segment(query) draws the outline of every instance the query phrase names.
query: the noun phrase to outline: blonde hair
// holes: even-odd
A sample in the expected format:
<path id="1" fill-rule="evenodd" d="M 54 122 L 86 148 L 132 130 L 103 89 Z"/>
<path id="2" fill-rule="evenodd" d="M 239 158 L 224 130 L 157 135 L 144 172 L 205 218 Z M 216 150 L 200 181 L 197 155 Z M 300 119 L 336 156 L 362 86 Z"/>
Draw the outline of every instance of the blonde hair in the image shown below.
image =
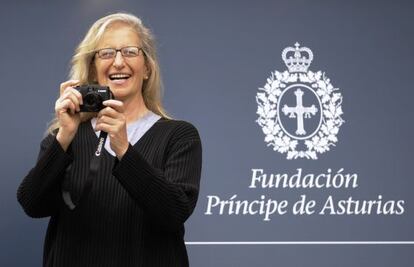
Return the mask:
<path id="1" fill-rule="evenodd" d="M 95 51 L 105 32 L 112 24 L 119 22 L 123 23 L 135 30 L 141 41 L 141 46 L 144 52 L 145 56 L 146 65 L 149 71 L 148 79 L 144 80 L 142 88 L 142 94 L 144 102 L 147 108 L 156 114 L 166 118 L 170 118 L 161 103 L 162 89 L 162 83 L 155 42 L 155 39 L 151 31 L 143 25 L 142 21 L 137 17 L 133 15 L 125 13 L 115 13 L 101 18 L 94 23 L 90 28 L 84 38 L 80 43 L 77 48 L 71 62 L 70 79 L 79 80 L 79 84 L 86 84 L 97 83 L 93 63 Z M 48 128 L 48 133 L 52 133 L 59 128 L 59 124 L 55 116 Z M 90 116 L 84 116 L 84 120 L 92 118 Z"/>

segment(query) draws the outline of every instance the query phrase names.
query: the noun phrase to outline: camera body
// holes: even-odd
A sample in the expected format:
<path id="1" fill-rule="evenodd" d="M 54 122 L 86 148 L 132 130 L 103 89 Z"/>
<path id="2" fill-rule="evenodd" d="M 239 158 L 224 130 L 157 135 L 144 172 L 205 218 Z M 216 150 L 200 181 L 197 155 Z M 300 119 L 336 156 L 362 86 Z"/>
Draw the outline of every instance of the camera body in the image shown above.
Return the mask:
<path id="1" fill-rule="evenodd" d="M 98 112 L 105 107 L 101 104 L 107 100 L 115 98 L 114 97 L 108 86 L 102 86 L 94 84 L 90 85 L 85 85 L 73 87 L 81 93 L 83 101 L 83 105 L 80 105 L 80 112 Z"/>

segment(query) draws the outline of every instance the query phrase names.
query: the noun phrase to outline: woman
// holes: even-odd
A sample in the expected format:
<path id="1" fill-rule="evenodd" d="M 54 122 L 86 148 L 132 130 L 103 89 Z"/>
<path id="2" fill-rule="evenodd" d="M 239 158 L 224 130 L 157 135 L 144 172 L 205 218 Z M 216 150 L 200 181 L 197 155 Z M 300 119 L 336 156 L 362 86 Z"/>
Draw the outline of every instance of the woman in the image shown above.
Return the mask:
<path id="1" fill-rule="evenodd" d="M 123 266 L 188 266 L 188 259 L 184 242 L 184 223 L 194 209 L 198 195 L 201 166 L 201 142 L 197 131 L 190 123 L 169 119 L 160 102 L 160 91 L 161 83 L 153 36 L 137 17 L 128 14 L 118 13 L 101 18 L 94 23 L 77 49 L 72 61 L 71 80 L 61 83 L 60 95 L 55 104 L 56 119 L 49 129 L 49 134 L 42 142 L 37 163 L 24 179 L 18 190 L 18 200 L 27 214 L 32 217 L 50 217 L 45 241 L 43 266 Z M 83 103 L 82 95 L 73 87 L 85 84 L 95 84 L 109 86 L 115 98 L 103 102 L 104 107 L 96 116 L 78 112 Z M 101 156 L 99 168 L 86 195 L 84 190 L 98 142 L 99 131 L 108 132 L 108 138 Z"/>

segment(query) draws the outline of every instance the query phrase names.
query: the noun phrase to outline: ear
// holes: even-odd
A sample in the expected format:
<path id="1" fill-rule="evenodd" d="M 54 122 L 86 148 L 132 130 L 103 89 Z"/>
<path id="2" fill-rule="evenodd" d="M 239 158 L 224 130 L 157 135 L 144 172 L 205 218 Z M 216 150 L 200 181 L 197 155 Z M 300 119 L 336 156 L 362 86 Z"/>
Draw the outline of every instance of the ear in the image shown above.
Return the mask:
<path id="1" fill-rule="evenodd" d="M 145 64 L 144 76 L 144 80 L 148 80 L 151 74 L 151 72 L 147 62 Z"/>

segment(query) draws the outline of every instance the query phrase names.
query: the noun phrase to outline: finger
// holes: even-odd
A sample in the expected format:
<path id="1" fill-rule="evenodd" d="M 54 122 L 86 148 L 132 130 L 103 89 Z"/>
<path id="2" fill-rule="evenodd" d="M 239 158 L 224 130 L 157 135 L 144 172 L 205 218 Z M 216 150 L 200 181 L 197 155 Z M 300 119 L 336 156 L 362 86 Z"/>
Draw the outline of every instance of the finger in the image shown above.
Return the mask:
<path id="1" fill-rule="evenodd" d="M 103 102 L 103 106 L 104 105 L 108 107 L 111 107 L 120 113 L 123 113 L 124 111 L 124 106 L 123 102 L 114 99 L 110 99 Z"/>
<path id="2" fill-rule="evenodd" d="M 80 104 L 83 104 L 83 98 L 81 93 L 76 89 L 71 86 L 70 86 L 65 90 L 66 91 L 64 92 L 69 91 L 74 94 L 77 98 Z"/>
<path id="3" fill-rule="evenodd" d="M 98 114 L 98 118 L 102 116 L 107 116 L 112 118 L 121 119 L 123 115 L 116 110 L 111 107 L 105 107 L 107 108 L 103 108 Z"/>
<path id="4" fill-rule="evenodd" d="M 102 123 L 103 123 L 114 126 L 115 125 L 119 124 L 119 120 L 103 115 L 104 116 L 99 117 L 97 120 L 97 124 Z"/>
<path id="5" fill-rule="evenodd" d="M 71 101 L 69 99 L 68 108 L 67 110 L 72 114 L 75 114 L 76 112 L 76 108 L 75 104 Z"/>
<path id="6" fill-rule="evenodd" d="M 68 109 L 70 105 L 71 101 L 68 99 L 58 99 L 55 104 L 55 111 L 64 111 Z"/>
<path id="7" fill-rule="evenodd" d="M 79 111 L 79 110 L 73 102 L 71 102 L 70 107 L 71 105 L 71 109 L 70 109 L 72 114 L 74 114 Z"/>
<path id="8" fill-rule="evenodd" d="M 69 87 L 66 88 L 61 96 L 61 99 L 67 98 L 71 94 L 78 100 L 73 102 L 78 102 L 79 104 L 83 104 L 83 101 L 82 96 L 80 92 L 74 88 L 69 86 Z"/>
<path id="9" fill-rule="evenodd" d="M 62 100 L 64 100 L 68 99 L 75 105 L 76 111 L 79 111 L 80 109 L 79 105 L 80 105 L 78 97 L 71 91 L 66 91 L 68 92 L 65 92 L 62 98 Z"/>
<path id="10" fill-rule="evenodd" d="M 60 84 L 60 95 L 62 95 L 65 90 L 68 86 L 75 86 L 79 84 L 79 80 L 78 80 L 72 79 L 74 80 L 69 80 L 64 82 Z"/>
<path id="11" fill-rule="evenodd" d="M 113 129 L 113 126 L 110 125 L 106 123 L 97 123 L 95 127 L 95 131 L 103 131 L 107 133 L 111 133 Z"/>
<path id="12" fill-rule="evenodd" d="M 62 113 L 67 112 L 73 114 L 75 113 L 76 109 L 76 107 L 73 102 L 69 99 L 65 99 L 57 103 L 55 109 L 57 113 Z"/>

